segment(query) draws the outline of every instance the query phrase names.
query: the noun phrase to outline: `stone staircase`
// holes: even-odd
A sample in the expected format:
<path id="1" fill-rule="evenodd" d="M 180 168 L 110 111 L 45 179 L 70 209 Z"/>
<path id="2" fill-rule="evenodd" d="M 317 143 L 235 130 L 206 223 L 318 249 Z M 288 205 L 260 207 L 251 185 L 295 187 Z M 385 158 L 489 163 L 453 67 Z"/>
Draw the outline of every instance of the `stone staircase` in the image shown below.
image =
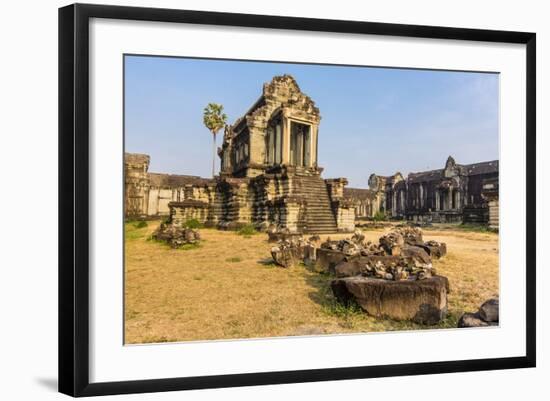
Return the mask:
<path id="1" fill-rule="evenodd" d="M 302 229 L 304 233 L 317 234 L 337 233 L 337 224 L 331 206 L 331 202 L 325 181 L 319 175 L 297 174 L 293 178 L 293 194 L 300 197 L 306 201 L 305 216 L 304 216 Z"/>

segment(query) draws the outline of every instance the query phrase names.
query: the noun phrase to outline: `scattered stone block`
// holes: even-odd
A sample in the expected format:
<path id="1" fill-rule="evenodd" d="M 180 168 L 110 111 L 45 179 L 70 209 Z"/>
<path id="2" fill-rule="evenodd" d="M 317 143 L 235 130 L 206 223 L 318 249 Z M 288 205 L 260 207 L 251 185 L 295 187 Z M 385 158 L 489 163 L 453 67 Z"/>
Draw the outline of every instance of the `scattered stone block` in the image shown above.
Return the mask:
<path id="1" fill-rule="evenodd" d="M 326 273 L 334 273 L 334 268 L 337 264 L 341 262 L 346 258 L 345 254 L 339 251 L 325 248 L 320 248 L 316 250 L 316 255 L 315 270 Z"/>
<path id="2" fill-rule="evenodd" d="M 499 299 L 494 298 L 488 300 L 482 304 L 479 310 L 479 314 L 482 319 L 487 322 L 494 322 L 499 323 Z"/>
<path id="3" fill-rule="evenodd" d="M 319 235 L 314 235 L 309 238 L 308 237 L 308 241 L 313 247 L 318 248 L 320 247 L 321 243 L 321 239 Z"/>
<path id="4" fill-rule="evenodd" d="M 384 250 L 388 255 L 392 255 L 397 256 L 401 254 L 401 250 L 405 244 L 403 236 L 398 232 L 392 231 L 387 234 L 380 237 L 379 240 L 380 247 L 384 249 Z"/>
<path id="5" fill-rule="evenodd" d="M 446 244 L 431 240 L 432 241 L 428 241 L 423 244 L 415 245 L 422 248 L 434 259 L 438 259 L 446 255 L 447 251 L 447 249 Z"/>
<path id="6" fill-rule="evenodd" d="M 427 252 L 423 249 L 419 247 L 415 246 L 404 246 L 401 251 L 401 256 L 412 262 L 416 267 L 425 268 L 432 268 L 432 261 L 430 257 Z"/>
<path id="7" fill-rule="evenodd" d="M 399 226 L 394 229 L 394 231 L 400 234 L 403 238 L 404 244 L 411 246 L 416 246 L 420 245 L 424 243 L 422 235 L 422 231 L 417 227 L 414 227 L 406 225 L 404 226 Z"/>
<path id="8" fill-rule="evenodd" d="M 460 318 L 457 325 L 458 328 L 480 327 L 493 326 L 497 326 L 499 321 L 499 302 L 498 298 L 494 298 L 488 300 L 484 302 L 476 313 L 464 313 Z"/>
<path id="9" fill-rule="evenodd" d="M 317 258 L 317 249 L 313 244 L 309 243 L 304 246 L 304 260 L 303 258 L 304 263 L 308 266 L 314 266 Z"/>
<path id="10" fill-rule="evenodd" d="M 447 309 L 447 295 L 449 286 L 447 277 L 435 276 L 422 280 L 405 280 L 395 281 L 359 276 L 336 279 L 332 281 L 331 286 L 334 295 L 339 302 L 347 304 L 354 300 L 368 314 L 377 317 L 386 317 L 398 320 L 411 320 L 421 324 L 434 325 L 446 317 Z"/>
<path id="11" fill-rule="evenodd" d="M 457 325 L 459 329 L 460 328 L 481 327 L 486 327 L 490 325 L 489 323 L 483 320 L 480 316 L 478 312 L 475 313 L 464 313 L 460 318 Z"/>
<path id="12" fill-rule="evenodd" d="M 297 246 L 287 245 L 281 244 L 278 246 L 272 247 L 271 252 L 272 257 L 275 263 L 283 267 L 287 268 L 292 267 L 299 263 L 302 259 L 303 255 L 303 251 Z"/>

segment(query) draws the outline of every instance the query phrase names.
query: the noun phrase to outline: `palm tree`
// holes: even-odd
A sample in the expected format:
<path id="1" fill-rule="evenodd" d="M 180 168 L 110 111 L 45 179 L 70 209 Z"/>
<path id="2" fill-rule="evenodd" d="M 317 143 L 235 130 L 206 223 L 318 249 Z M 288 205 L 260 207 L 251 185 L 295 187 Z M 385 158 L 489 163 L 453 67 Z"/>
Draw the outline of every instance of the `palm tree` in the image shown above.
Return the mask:
<path id="1" fill-rule="evenodd" d="M 225 127 L 227 118 L 226 114 L 223 113 L 223 105 L 214 103 L 209 103 L 204 109 L 203 118 L 203 122 L 207 129 L 212 133 L 213 137 L 213 149 L 212 172 L 212 178 L 215 174 L 215 165 L 216 143 L 216 135 L 221 129 Z"/>

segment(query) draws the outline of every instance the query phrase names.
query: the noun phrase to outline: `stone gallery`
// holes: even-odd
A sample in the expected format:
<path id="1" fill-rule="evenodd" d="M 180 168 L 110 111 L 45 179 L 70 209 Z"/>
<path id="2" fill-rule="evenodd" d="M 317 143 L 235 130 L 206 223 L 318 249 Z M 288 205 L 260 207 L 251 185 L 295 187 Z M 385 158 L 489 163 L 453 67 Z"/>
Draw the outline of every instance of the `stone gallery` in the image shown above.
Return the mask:
<path id="1" fill-rule="evenodd" d="M 457 164 L 450 156 L 443 169 L 408 174 L 405 178 L 400 172 L 388 177 L 372 174 L 368 180 L 369 189 L 347 188 L 347 178 L 322 178 L 323 168 L 318 165 L 318 138 L 321 115 L 313 100 L 303 93 L 291 75 L 275 76 L 271 82 L 264 84 L 262 94 L 244 115 L 225 128 L 222 147 L 217 150 L 222 164 L 220 174 L 211 180 L 195 176 L 160 174 L 148 172 L 150 157 L 143 154 L 125 154 L 125 214 L 127 218 L 144 218 L 169 215 L 173 224 L 178 225 L 190 219 L 196 219 L 207 226 L 229 229 L 251 224 L 261 231 L 273 226 L 300 233 L 317 233 L 353 232 L 357 221 L 370 218 L 381 213 L 390 218 L 426 222 L 472 222 L 486 224 L 498 229 L 498 160 L 466 165 Z"/>

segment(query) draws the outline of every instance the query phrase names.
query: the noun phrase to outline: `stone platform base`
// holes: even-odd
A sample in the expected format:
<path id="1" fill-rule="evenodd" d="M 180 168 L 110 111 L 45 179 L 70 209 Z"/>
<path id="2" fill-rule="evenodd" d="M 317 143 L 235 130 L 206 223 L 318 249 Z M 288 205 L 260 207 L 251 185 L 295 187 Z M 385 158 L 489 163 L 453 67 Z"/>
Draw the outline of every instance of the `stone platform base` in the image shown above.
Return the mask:
<path id="1" fill-rule="evenodd" d="M 441 276 L 435 276 L 422 280 L 411 280 L 395 281 L 359 276 L 336 279 L 331 283 L 332 291 L 339 302 L 348 303 L 354 300 L 370 315 L 377 317 L 386 317 L 397 320 L 411 320 L 418 323 L 431 325 L 437 323 L 446 317 L 447 309 L 447 295 L 449 287 L 448 278 Z"/>

